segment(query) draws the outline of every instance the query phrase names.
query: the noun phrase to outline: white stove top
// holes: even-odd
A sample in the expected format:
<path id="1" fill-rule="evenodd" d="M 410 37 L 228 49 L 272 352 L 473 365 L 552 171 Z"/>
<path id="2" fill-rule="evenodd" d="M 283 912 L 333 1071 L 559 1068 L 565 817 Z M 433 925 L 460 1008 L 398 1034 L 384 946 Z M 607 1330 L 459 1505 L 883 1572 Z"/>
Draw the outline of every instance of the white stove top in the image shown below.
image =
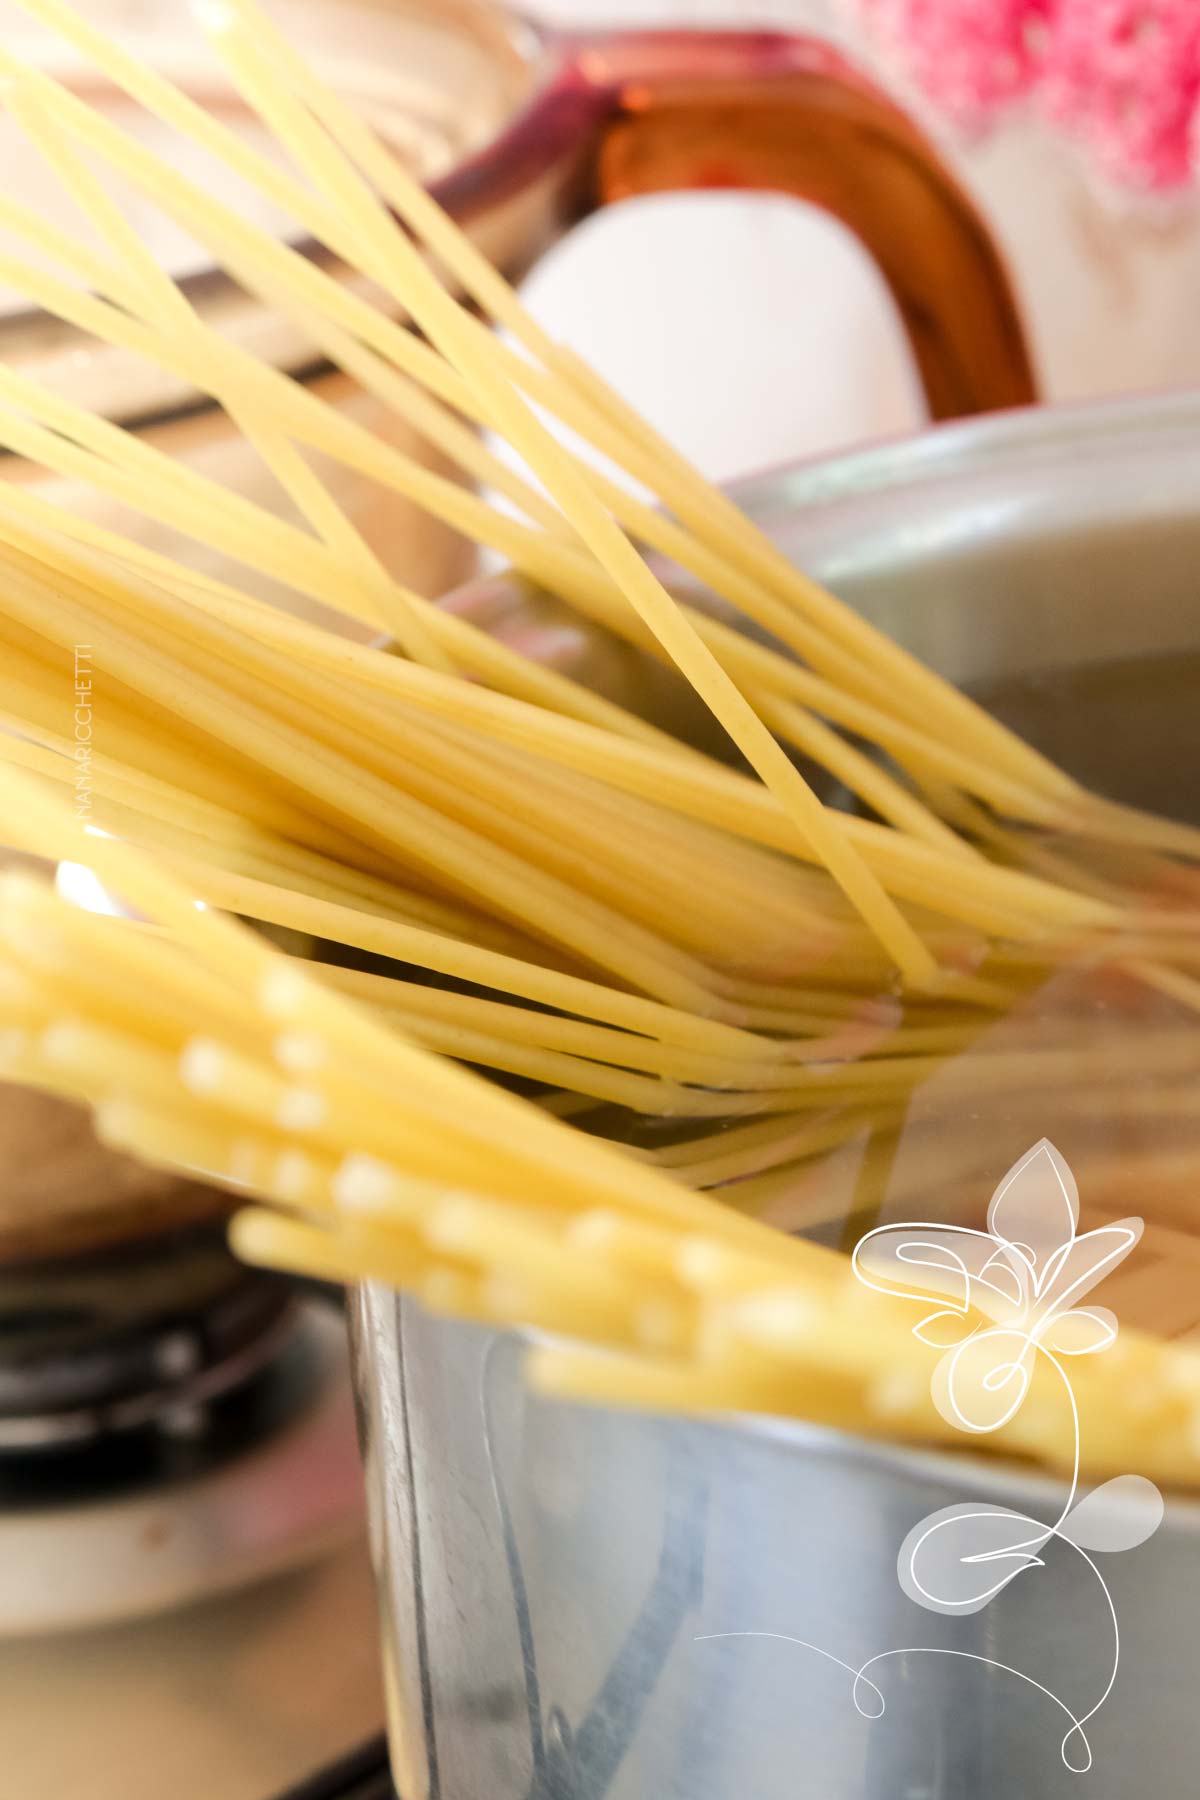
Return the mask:
<path id="1" fill-rule="evenodd" d="M 0 1645 L 0 1716 L 3 1720 L 3 1794 L 12 1800 L 270 1800 L 378 1731 L 382 1721 L 373 1590 L 364 1544 L 357 1540 L 311 1568 L 225 1598 L 142 1623 Z"/>

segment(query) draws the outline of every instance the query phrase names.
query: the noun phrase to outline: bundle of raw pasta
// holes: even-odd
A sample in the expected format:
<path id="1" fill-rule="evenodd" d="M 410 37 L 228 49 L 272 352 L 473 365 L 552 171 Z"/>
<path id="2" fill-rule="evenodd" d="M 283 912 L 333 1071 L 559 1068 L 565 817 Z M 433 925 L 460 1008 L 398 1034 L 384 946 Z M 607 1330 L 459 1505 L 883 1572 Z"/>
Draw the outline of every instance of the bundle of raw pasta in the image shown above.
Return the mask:
<path id="1" fill-rule="evenodd" d="M 6 1071 L 93 1105 L 105 1137 L 148 1158 L 252 1190 L 279 1209 L 242 1214 L 235 1240 L 250 1257 L 349 1279 L 374 1274 L 464 1315 L 569 1332 L 621 1355 L 540 1351 L 541 1376 L 571 1390 L 687 1407 L 763 1407 L 903 1433 L 940 1429 L 917 1376 L 922 1349 L 853 1282 L 844 1260 L 760 1223 L 797 1169 L 862 1136 L 886 1142 L 934 1076 L 956 1084 L 965 1111 L 983 1094 L 1061 1089 L 1121 1110 L 1140 1099 L 1069 1018 L 1034 1054 L 987 1050 L 987 1030 L 1063 967 L 1110 970 L 1157 1001 L 1130 1054 L 1186 1115 L 1200 941 L 1194 904 L 1200 833 L 1095 798 L 802 575 L 570 353 L 546 340 L 502 282 L 368 130 L 241 0 L 205 13 L 232 75 L 290 163 L 269 160 L 54 0 L 21 0 L 141 104 L 215 155 L 390 296 L 399 319 L 198 189 L 49 77 L 7 61 L 5 103 L 94 225 L 104 250 L 91 252 L 4 196 L 0 218 L 40 259 L 0 256 L 0 277 L 97 338 L 155 361 L 221 405 L 276 478 L 289 515 L 267 511 L 9 369 L 0 371 L 0 442 L 212 548 L 280 588 L 392 635 L 397 655 L 304 622 L 13 485 L 0 488 L 0 837 L 49 863 L 84 864 L 139 917 L 96 918 L 26 876 L 8 878 L 0 902 Z M 336 507 L 313 459 L 340 463 L 493 547 L 579 612 L 678 667 L 727 733 L 742 768 L 717 763 L 405 590 Z M 514 511 L 429 472 L 290 377 L 223 341 L 142 247 L 102 178 L 105 168 L 151 197 L 251 293 L 295 318 L 328 357 Z M 1099 1408 L 1091 1453 L 1179 1474 L 1193 1468 L 1196 1398 L 1186 1351 L 1131 1343 L 1122 1380 L 1082 1382 L 1081 1404 Z M 105 696 L 86 829 L 71 813 L 70 657 L 86 642 Z M 659 551 L 770 634 L 775 648 L 672 598 L 644 553 Z M 788 754 L 798 750 L 859 798 L 864 817 L 824 805 Z M 534 405 L 591 442 L 619 473 L 603 475 L 557 444 Z M 672 1122 L 667 1139 L 624 1152 L 608 1144 L 635 1117 Z M 1050 1401 L 1010 1441 L 1051 1455 L 1057 1424 Z M 518 477 L 473 433 L 479 423 L 503 434 L 527 465 Z M 484 1084 L 431 1052 L 519 1081 L 535 1104 Z M 450 291 L 450 281 L 517 341 L 506 345 Z M 289 957 L 224 913 L 288 934 Z"/>
<path id="2" fill-rule="evenodd" d="M 105 1139 L 165 1164 L 185 1166 L 274 1203 L 236 1216 L 233 1242 L 246 1257 L 340 1280 L 381 1279 L 415 1292 L 429 1308 L 493 1323 L 525 1325 L 579 1342 L 538 1349 L 531 1373 L 555 1392 L 688 1411 L 755 1409 L 800 1415 L 869 1432 L 925 1438 L 950 1432 L 928 1404 L 924 1350 L 899 1317 L 854 1281 L 845 1258 L 767 1227 L 423 1051 L 241 924 L 198 904 L 191 889 L 119 839 L 87 835 L 64 800 L 21 771 L 10 771 L 0 794 L 0 819 L 7 837 L 50 860 L 72 850 L 147 921 L 138 927 L 67 904 L 36 876 L 9 874 L 0 889 L 7 1073 L 91 1104 Z M 1130 1456 L 1163 1478 L 1188 1479 L 1195 1469 L 1200 1359 L 1172 1345 L 1127 1339 L 1116 1368 L 1074 1384 L 1093 1468 L 1119 1467 Z M 1070 1440 L 1061 1389 L 1050 1385 L 1004 1434 L 1004 1446 L 1055 1459 Z"/>

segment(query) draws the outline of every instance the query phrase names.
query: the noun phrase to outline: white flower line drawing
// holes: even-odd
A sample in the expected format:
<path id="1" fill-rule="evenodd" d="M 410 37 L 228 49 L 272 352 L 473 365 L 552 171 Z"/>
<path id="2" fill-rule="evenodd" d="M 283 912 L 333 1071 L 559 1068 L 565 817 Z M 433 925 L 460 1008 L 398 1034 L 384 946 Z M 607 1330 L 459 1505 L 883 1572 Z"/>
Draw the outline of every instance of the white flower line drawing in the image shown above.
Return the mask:
<path id="1" fill-rule="evenodd" d="M 913 1528 L 899 1550 L 898 1577 L 908 1596 L 933 1611 L 962 1615 L 979 1611 L 1024 1571 L 1045 1566 L 1041 1553 L 1053 1538 L 1070 1545 L 1093 1572 L 1103 1595 L 1113 1637 L 1112 1667 L 1104 1690 L 1089 1710 L 1077 1718 L 1056 1694 L 1034 1682 L 1071 1720 L 1060 1749 L 1065 1767 L 1082 1774 L 1093 1759 L 1084 1727 L 1106 1702 L 1116 1681 L 1120 1654 L 1119 1624 L 1108 1586 L 1088 1550 L 1113 1552 L 1145 1542 L 1161 1521 L 1164 1503 L 1155 1485 L 1134 1474 L 1112 1478 L 1077 1502 L 1081 1453 L 1079 1414 L 1063 1357 L 1103 1352 L 1116 1340 L 1118 1322 L 1109 1310 L 1077 1303 L 1130 1253 L 1141 1237 L 1142 1220 L 1133 1217 L 1078 1234 L 1079 1197 L 1070 1168 L 1052 1144 L 1043 1138 L 1010 1169 L 990 1199 L 986 1230 L 922 1223 L 878 1227 L 861 1238 L 852 1257 L 855 1273 L 868 1288 L 928 1304 L 932 1292 L 950 1302 L 924 1315 L 913 1329 L 918 1339 L 944 1351 L 932 1378 L 932 1398 L 945 1419 L 968 1434 L 996 1432 L 1014 1416 L 1026 1397 L 1039 1354 L 1054 1368 L 1068 1397 L 1074 1437 L 1068 1495 L 1056 1521 L 1047 1524 L 1007 1508 L 967 1502 L 940 1509 Z M 895 1271 L 908 1280 L 918 1268 L 921 1292 L 899 1285 Z M 991 1324 L 969 1324 L 971 1311 L 984 1314 Z M 1027 1681 L 1021 1671 L 976 1657 Z"/>
<path id="2" fill-rule="evenodd" d="M 1007 1172 L 988 1204 L 987 1230 L 921 1222 L 877 1227 L 860 1238 L 853 1255 L 854 1273 L 868 1289 L 928 1305 L 933 1294 L 943 1299 L 912 1328 L 917 1339 L 943 1351 L 930 1383 L 934 1404 L 952 1426 L 974 1436 L 995 1432 L 1014 1417 L 1027 1395 L 1038 1355 L 1051 1363 L 1067 1395 L 1074 1436 L 1068 1497 L 1051 1524 L 1002 1506 L 966 1501 L 937 1510 L 914 1526 L 900 1546 L 896 1568 L 903 1592 L 928 1610 L 959 1617 L 982 1610 L 1020 1574 L 1046 1566 L 1041 1553 L 1054 1538 L 1070 1546 L 1092 1572 L 1103 1596 L 1113 1641 L 1111 1670 L 1100 1697 L 1078 1717 L 1057 1694 L 1016 1667 L 974 1653 L 942 1647 L 909 1646 L 877 1653 L 856 1668 L 818 1645 L 782 1633 L 747 1631 L 702 1634 L 696 1641 L 768 1637 L 814 1651 L 853 1675 L 853 1703 L 862 1717 L 879 1718 L 886 1708 L 883 1694 L 866 1672 L 887 1659 L 913 1654 L 953 1656 L 986 1665 L 1033 1686 L 1070 1720 L 1059 1750 L 1066 1769 L 1085 1774 L 1093 1762 L 1085 1727 L 1112 1693 L 1120 1664 L 1120 1631 L 1108 1585 L 1089 1551 L 1110 1553 L 1135 1547 L 1153 1535 L 1163 1516 L 1163 1499 L 1154 1484 L 1135 1474 L 1113 1477 L 1077 1501 L 1081 1455 L 1079 1411 L 1063 1357 L 1103 1352 L 1116 1340 L 1118 1322 L 1108 1309 L 1077 1304 L 1130 1253 L 1141 1237 L 1142 1219 L 1129 1218 L 1080 1234 L 1077 1186 L 1066 1162 L 1048 1139 L 1040 1140 Z M 992 1322 L 972 1325 L 973 1311 Z"/>

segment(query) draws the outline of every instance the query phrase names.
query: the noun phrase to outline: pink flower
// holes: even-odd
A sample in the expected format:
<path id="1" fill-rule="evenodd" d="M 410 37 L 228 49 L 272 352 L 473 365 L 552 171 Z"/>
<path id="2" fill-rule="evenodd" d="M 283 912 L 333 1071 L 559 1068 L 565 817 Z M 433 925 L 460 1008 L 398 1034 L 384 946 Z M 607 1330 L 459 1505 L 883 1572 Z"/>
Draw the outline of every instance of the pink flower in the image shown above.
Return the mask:
<path id="1" fill-rule="evenodd" d="M 863 10 L 882 35 L 898 46 L 924 91 L 955 123 L 976 130 L 990 127 L 1017 100 L 1028 99 L 1084 143 L 1106 173 L 1130 185 L 1160 191 L 1187 185 L 1195 170 L 1200 102 L 1200 3 L 1196 0 L 859 0 Z"/>
<path id="2" fill-rule="evenodd" d="M 1200 97 L 1200 7 L 1195 0 L 1059 0 L 1058 15 L 1045 58 L 1042 93 L 1047 112 L 1088 140 L 1104 168 L 1120 180 L 1160 191 L 1188 183 L 1194 169 L 1196 112 Z"/>
<path id="3" fill-rule="evenodd" d="M 889 37 L 904 50 L 916 79 L 954 121 L 971 129 L 988 125 L 998 111 L 1030 91 L 1037 72 L 1038 25 L 1055 0 L 863 0 L 864 7 Z"/>

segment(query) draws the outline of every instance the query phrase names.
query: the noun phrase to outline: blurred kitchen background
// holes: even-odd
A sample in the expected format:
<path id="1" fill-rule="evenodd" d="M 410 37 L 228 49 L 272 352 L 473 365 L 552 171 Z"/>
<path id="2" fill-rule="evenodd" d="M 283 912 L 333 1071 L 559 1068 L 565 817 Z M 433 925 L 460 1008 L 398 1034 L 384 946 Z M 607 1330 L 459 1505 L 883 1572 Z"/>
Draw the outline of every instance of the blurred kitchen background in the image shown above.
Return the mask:
<path id="1" fill-rule="evenodd" d="M 53 1157 L 37 1162 L 51 1137 L 23 1098 L 12 1108 L 0 1097 L 0 1797 L 29 1800 L 272 1800 L 298 1781 L 294 1800 L 374 1800 L 386 1791 L 378 1742 L 337 1776 L 318 1773 L 378 1732 L 384 1715 L 345 1350 L 334 1306 L 245 1277 L 222 1257 L 208 1199 L 92 1168 L 93 1146 L 60 1119 Z M 590 218 L 535 266 L 525 292 L 549 330 L 582 350 L 710 475 L 725 478 L 918 428 L 927 412 L 904 332 L 880 274 L 850 234 L 825 213 L 786 198 L 714 192 L 637 199 Z M 862 22 L 860 0 L 549 0 L 529 15 L 573 34 L 626 25 L 769 27 L 830 38 L 911 106 L 975 200 L 1010 265 L 1043 395 L 1060 400 L 1193 383 L 1200 375 L 1194 301 L 1200 279 L 1200 223 L 1186 181 L 1140 192 L 1031 111 L 986 137 L 954 129 Z M 129 375 L 35 316 L 6 307 L 4 355 L 117 417 L 134 417 L 154 440 L 235 486 L 244 479 L 226 431 L 175 395 L 130 389 Z M 399 50 L 402 11 L 373 0 L 278 0 L 277 13 L 374 68 L 395 112 L 443 73 L 433 35 Z M 376 494 L 358 519 L 414 584 L 434 593 L 464 573 L 434 532 Z M 113 0 L 112 15 L 172 73 L 193 79 L 191 56 L 174 49 L 184 0 Z M 440 167 L 495 126 L 467 65 L 448 58 L 453 96 L 443 110 Z M 0 138 L 0 161 L 9 185 L 37 204 L 12 138 Z M 4 43 L 24 43 L 28 27 L 0 0 Z M 4 478 L 42 480 L 6 457 Z M 259 347 L 296 367 L 268 332 Z M 87 0 L 90 16 L 106 20 L 105 0 Z"/>
<path id="2" fill-rule="evenodd" d="M 711 474 L 721 477 L 914 427 L 923 419 L 922 401 L 892 308 L 878 274 L 850 235 L 817 209 L 768 195 L 703 194 L 640 199 L 587 221 L 535 271 L 526 290 L 539 317 L 576 342 Z M 979 204 L 1015 276 L 1044 397 L 1061 400 L 1193 383 L 1200 378 L 1200 336 L 1193 327 L 1200 284 L 1200 216 L 1188 189 L 1141 193 L 1099 166 L 1091 149 L 1024 106 L 984 135 L 954 129 L 913 83 L 906 58 L 887 52 L 880 29 L 863 29 L 863 0 L 644 0 L 537 0 L 530 14 L 571 31 L 619 23 L 733 24 L 813 32 L 840 44 L 911 108 Z M 726 381 L 729 405 L 719 410 L 694 370 L 715 368 Z M 967 18 L 1021 11 L 1009 5 L 968 7 L 951 0 L 939 10 Z M 1102 6 L 1083 0 L 1076 13 L 1152 15 L 1159 7 Z"/>

